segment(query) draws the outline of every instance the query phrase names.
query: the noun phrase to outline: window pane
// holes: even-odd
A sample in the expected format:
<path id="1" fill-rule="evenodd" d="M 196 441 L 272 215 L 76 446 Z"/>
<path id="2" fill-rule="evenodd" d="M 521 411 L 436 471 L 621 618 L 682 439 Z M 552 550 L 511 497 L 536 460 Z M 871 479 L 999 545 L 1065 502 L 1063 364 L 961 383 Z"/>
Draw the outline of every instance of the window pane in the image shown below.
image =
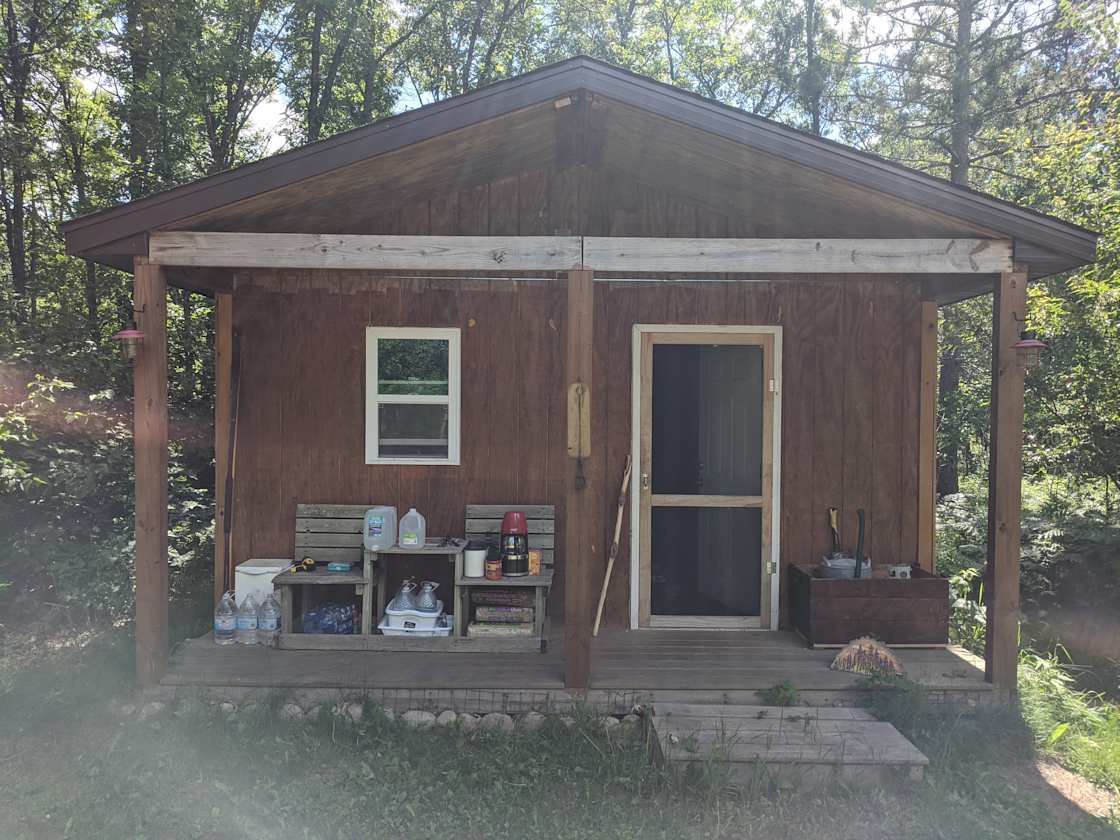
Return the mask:
<path id="1" fill-rule="evenodd" d="M 449 453 L 448 419 L 449 410 L 447 405 L 431 405 L 389 404 L 381 403 L 378 408 L 379 432 L 379 457 L 410 457 L 447 458 Z"/>
<path id="2" fill-rule="evenodd" d="M 755 346 L 729 345 L 682 345 L 660 344 L 653 347 L 652 430 L 652 488 L 654 493 L 760 495 L 762 476 L 762 407 L 763 403 L 762 348 Z"/>
<path id="3" fill-rule="evenodd" d="M 651 613 L 655 615 L 699 616 L 756 616 L 760 614 L 761 592 L 761 510 L 757 508 L 710 508 L 654 507 L 651 511 Z"/>
<path id="4" fill-rule="evenodd" d="M 449 343 L 446 339 L 398 339 L 380 338 L 377 345 L 378 367 L 378 390 L 380 394 L 448 395 Z"/>

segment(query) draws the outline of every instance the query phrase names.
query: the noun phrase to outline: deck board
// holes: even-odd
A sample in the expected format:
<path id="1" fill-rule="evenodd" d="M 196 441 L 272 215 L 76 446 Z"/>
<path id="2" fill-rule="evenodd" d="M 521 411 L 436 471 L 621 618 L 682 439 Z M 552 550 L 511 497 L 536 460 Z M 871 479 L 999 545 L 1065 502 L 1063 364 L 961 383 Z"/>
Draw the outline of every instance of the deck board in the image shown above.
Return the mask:
<path id="1" fill-rule="evenodd" d="M 173 652 L 164 685 L 364 689 L 476 689 L 522 691 L 563 691 L 564 662 L 561 627 L 544 653 L 347 651 L 280 650 L 249 646 L 215 646 L 209 637 L 184 641 Z M 821 692 L 823 703 L 828 692 L 852 692 L 861 685 L 861 676 L 828 669 L 835 652 L 809 649 L 792 633 L 651 630 L 629 632 L 611 631 L 593 641 L 591 690 L 600 694 L 658 692 L 677 700 L 693 695 L 711 703 L 710 697 L 742 699 L 787 679 L 801 692 Z M 934 690 L 975 692 L 991 691 L 976 658 L 954 649 L 898 651 L 910 677 Z"/>

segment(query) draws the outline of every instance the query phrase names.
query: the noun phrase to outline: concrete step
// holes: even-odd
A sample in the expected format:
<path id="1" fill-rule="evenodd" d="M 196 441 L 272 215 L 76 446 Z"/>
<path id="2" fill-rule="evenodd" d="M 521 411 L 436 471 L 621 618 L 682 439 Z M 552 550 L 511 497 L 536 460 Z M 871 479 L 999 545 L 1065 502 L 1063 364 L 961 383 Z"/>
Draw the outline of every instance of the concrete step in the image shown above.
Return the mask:
<path id="1" fill-rule="evenodd" d="M 751 784 L 767 778 L 783 786 L 813 786 L 837 781 L 878 782 L 890 779 L 921 780 L 929 759 L 889 723 L 880 721 L 864 709 L 850 708 L 688 704 L 656 703 L 650 721 L 655 752 L 663 760 L 681 765 L 727 763 L 732 783 Z"/>

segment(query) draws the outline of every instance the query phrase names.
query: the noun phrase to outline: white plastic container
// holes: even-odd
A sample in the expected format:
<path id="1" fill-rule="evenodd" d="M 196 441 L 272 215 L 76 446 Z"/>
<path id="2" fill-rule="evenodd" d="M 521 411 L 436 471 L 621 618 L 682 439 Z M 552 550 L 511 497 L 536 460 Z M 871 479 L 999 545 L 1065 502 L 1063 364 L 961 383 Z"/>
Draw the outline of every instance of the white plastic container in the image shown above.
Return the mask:
<path id="1" fill-rule="evenodd" d="M 273 578 L 285 569 L 292 565 L 294 561 L 290 559 L 248 559 L 235 568 L 234 592 L 238 604 L 250 593 L 258 604 L 262 603 L 268 595 L 274 592 Z"/>
<path id="2" fill-rule="evenodd" d="M 429 630 L 435 628 L 442 616 L 443 610 L 443 601 L 437 601 L 435 610 L 429 612 L 413 609 L 395 609 L 391 607 L 386 607 L 383 623 L 391 629 L 416 630 Z"/>
<path id="3" fill-rule="evenodd" d="M 397 538 L 398 521 L 396 508 L 391 506 L 375 506 L 366 511 L 363 526 L 363 546 L 366 551 L 384 551 L 392 548 Z"/>
<path id="4" fill-rule="evenodd" d="M 486 548 L 470 548 L 464 551 L 464 577 L 479 578 L 484 577 L 485 563 L 488 552 Z"/>
<path id="5" fill-rule="evenodd" d="M 414 508 L 410 509 L 400 520 L 398 545 L 403 548 L 418 548 L 424 546 L 426 538 L 426 518 Z"/>
<path id="6" fill-rule="evenodd" d="M 424 629 L 410 629 L 390 626 L 388 615 L 378 626 L 379 631 L 384 635 L 389 636 L 430 637 L 446 637 L 450 636 L 452 628 L 447 616 L 439 616 L 436 622 L 432 627 Z"/>

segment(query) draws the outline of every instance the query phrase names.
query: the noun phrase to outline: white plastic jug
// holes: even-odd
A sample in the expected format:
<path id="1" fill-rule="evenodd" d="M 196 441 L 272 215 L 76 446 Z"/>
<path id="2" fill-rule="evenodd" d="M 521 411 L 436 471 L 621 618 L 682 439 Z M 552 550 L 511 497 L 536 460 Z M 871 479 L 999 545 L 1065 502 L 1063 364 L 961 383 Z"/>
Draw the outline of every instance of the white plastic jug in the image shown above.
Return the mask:
<path id="1" fill-rule="evenodd" d="M 402 547 L 423 547 L 426 539 L 426 519 L 415 508 L 411 508 L 401 519 L 400 523 L 398 544 Z"/>
<path id="2" fill-rule="evenodd" d="M 397 537 L 397 512 L 395 507 L 389 506 L 375 506 L 366 511 L 364 520 L 363 533 L 363 543 L 365 551 L 384 551 L 392 548 Z"/>

